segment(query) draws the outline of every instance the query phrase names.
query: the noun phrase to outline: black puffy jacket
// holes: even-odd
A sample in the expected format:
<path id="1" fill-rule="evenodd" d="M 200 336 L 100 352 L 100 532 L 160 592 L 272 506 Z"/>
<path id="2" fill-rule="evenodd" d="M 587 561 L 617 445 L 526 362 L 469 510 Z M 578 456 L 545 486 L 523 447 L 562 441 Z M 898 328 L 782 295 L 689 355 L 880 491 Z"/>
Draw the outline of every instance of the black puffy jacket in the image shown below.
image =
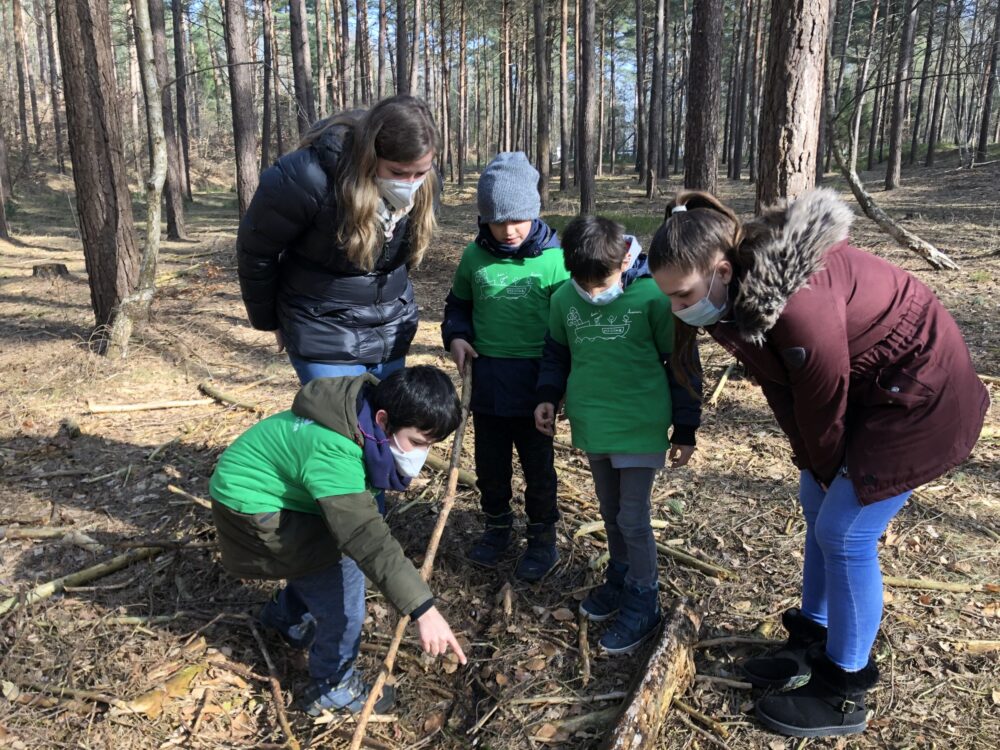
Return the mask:
<path id="1" fill-rule="evenodd" d="M 261 174 L 259 186 L 239 227 L 237 239 L 238 273 L 242 296 L 251 325 L 258 330 L 281 330 L 289 353 L 300 358 L 325 362 L 377 364 L 405 356 L 417 329 L 418 311 L 407 267 L 411 254 L 408 216 L 398 222 L 392 239 L 386 242 L 371 273 L 352 264 L 336 239 L 339 222 L 336 189 L 341 155 L 349 150 L 352 136 L 348 126 L 333 126 L 312 145 L 286 154 Z"/>

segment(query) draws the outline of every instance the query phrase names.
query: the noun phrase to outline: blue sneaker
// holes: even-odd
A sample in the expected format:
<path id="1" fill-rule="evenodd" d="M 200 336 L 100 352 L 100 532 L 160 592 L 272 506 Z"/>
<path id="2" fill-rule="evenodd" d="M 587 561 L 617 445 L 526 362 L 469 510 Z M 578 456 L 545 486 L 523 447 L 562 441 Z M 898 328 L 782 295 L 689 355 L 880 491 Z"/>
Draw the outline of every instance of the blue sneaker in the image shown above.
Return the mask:
<path id="1" fill-rule="evenodd" d="M 607 632 L 602 636 L 599 642 L 606 653 L 613 655 L 626 654 L 630 653 L 655 633 L 662 620 L 659 604 L 657 586 L 643 587 L 625 584 L 621 598 L 618 615 Z"/>
<path id="2" fill-rule="evenodd" d="M 628 568 L 628 564 L 614 561 L 609 561 L 606 571 L 606 577 L 604 582 L 591 590 L 579 607 L 579 611 L 591 621 L 596 622 L 605 621 L 618 612 Z"/>
<path id="3" fill-rule="evenodd" d="M 296 705 L 307 714 L 314 717 L 320 716 L 324 711 L 331 712 L 345 711 L 351 713 L 361 712 L 372 687 L 365 683 L 358 672 L 352 668 L 346 677 L 334 685 L 330 680 L 313 681 L 305 691 Z M 374 713 L 387 713 L 395 704 L 395 690 L 393 686 L 384 686 L 380 699 L 374 705 Z"/>
<path id="4" fill-rule="evenodd" d="M 490 569 L 495 569 L 507 552 L 510 545 L 513 520 L 513 513 L 508 513 L 497 516 L 488 516 L 484 532 L 476 541 L 470 549 L 467 556 L 470 561 L 478 566 Z"/>
<path id="5" fill-rule="evenodd" d="M 308 649 L 315 637 L 316 627 L 316 622 L 311 613 L 305 612 L 299 622 L 291 622 L 278 600 L 281 591 L 276 591 L 260 611 L 257 619 L 264 628 L 277 632 L 288 645 L 297 649 Z"/>

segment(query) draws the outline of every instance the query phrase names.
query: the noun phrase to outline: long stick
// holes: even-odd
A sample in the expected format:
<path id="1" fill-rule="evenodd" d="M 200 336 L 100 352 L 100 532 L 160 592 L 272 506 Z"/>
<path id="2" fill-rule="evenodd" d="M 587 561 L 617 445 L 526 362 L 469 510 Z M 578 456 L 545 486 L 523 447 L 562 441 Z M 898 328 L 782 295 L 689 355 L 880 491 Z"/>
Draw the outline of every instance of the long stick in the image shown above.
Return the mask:
<path id="1" fill-rule="evenodd" d="M 215 399 L 209 398 L 202 399 L 178 400 L 148 402 L 129 404 L 115 404 L 105 405 L 97 404 L 89 400 L 87 402 L 88 412 L 92 414 L 107 413 L 117 413 L 174 408 L 184 408 L 198 406 L 210 405 L 215 403 Z"/>
<path id="2" fill-rule="evenodd" d="M 731 362 L 725 370 L 721 377 L 708 402 L 709 405 L 714 406 L 717 402 L 731 375 L 737 362 Z"/>
<path id="3" fill-rule="evenodd" d="M 75 586 L 115 572 L 139 560 L 154 556 L 166 550 L 156 547 L 144 547 L 124 553 L 104 562 L 36 586 L 24 596 L 24 604 L 28 605 L 48 598 L 61 591 L 68 586 Z M 5 614 L 19 607 L 18 596 L 13 596 L 0 603 L 0 616 Z"/>
<path id="4" fill-rule="evenodd" d="M 459 464 L 462 452 L 463 440 L 470 410 L 472 375 L 472 367 L 467 367 L 463 378 L 462 393 L 462 416 L 453 441 L 446 492 L 438 518 L 427 546 L 420 574 L 425 581 L 429 581 L 433 571 L 435 556 L 456 496 L 459 477 Z M 360 750 L 364 739 L 367 725 L 388 676 L 392 671 L 395 659 L 410 620 L 407 614 L 400 618 L 383 664 L 362 710 L 357 719 L 357 724 L 348 750 Z"/>

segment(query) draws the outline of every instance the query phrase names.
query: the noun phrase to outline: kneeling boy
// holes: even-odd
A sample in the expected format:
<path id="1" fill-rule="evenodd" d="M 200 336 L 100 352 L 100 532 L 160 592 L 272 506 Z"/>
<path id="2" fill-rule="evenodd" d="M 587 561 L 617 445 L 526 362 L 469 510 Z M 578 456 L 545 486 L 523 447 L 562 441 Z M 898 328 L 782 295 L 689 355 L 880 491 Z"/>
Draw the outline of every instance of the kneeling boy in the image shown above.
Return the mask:
<path id="1" fill-rule="evenodd" d="M 365 614 L 365 575 L 399 611 L 416 621 L 423 650 L 434 656 L 453 649 L 463 664 L 467 661 L 449 626 L 437 609 L 428 587 L 391 534 L 371 493 L 379 489 L 403 490 L 422 467 L 430 445 L 451 435 L 460 421 L 460 405 L 449 377 L 435 367 L 421 366 L 397 371 L 380 382 L 371 375 L 314 379 L 297 393 L 291 409 L 264 419 L 239 437 L 222 455 L 210 483 L 213 513 L 224 567 L 240 578 L 287 579 L 287 584 L 264 607 L 259 615 L 263 625 L 278 631 L 290 645 L 309 649 L 310 686 L 298 704 L 313 716 L 325 709 L 359 711 L 370 689 L 354 668 Z M 392 688 L 386 688 L 375 709 L 384 712 L 393 702 Z"/>

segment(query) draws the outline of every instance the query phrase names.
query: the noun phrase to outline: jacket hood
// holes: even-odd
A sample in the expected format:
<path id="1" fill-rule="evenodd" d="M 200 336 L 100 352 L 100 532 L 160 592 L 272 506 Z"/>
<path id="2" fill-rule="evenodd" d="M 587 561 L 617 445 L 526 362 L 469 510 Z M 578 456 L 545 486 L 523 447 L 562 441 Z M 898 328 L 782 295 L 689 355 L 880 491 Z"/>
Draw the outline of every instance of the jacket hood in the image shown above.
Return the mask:
<path id="1" fill-rule="evenodd" d="M 804 194 L 786 206 L 773 209 L 747 223 L 743 250 L 750 250 L 752 265 L 739 281 L 732 316 L 742 338 L 757 345 L 763 345 L 766 334 L 776 323 L 791 296 L 808 285 L 809 278 L 822 268 L 825 253 L 833 245 L 846 240 L 854 215 L 845 203 L 831 189 L 817 189 Z"/>
<path id="2" fill-rule="evenodd" d="M 648 261 L 648 257 L 642 250 L 641 245 L 636 237 L 631 235 L 625 234 L 624 239 L 628 246 L 628 255 L 632 257 L 632 261 L 629 267 L 623 272 L 622 279 L 622 287 L 626 288 L 638 279 L 651 276 Z"/>
<path id="3" fill-rule="evenodd" d="M 369 373 L 353 377 L 316 378 L 301 388 L 295 397 L 292 406 L 292 411 L 296 416 L 310 419 L 355 441 L 361 446 L 365 441 L 358 427 L 358 405 L 363 389 L 367 386 L 378 385 L 378 379 Z"/>
<path id="4" fill-rule="evenodd" d="M 335 175 L 341 163 L 341 157 L 348 149 L 353 137 L 353 130 L 349 124 L 338 124 L 329 128 L 312 144 L 312 148 L 316 153 L 319 163 L 331 178 Z"/>

